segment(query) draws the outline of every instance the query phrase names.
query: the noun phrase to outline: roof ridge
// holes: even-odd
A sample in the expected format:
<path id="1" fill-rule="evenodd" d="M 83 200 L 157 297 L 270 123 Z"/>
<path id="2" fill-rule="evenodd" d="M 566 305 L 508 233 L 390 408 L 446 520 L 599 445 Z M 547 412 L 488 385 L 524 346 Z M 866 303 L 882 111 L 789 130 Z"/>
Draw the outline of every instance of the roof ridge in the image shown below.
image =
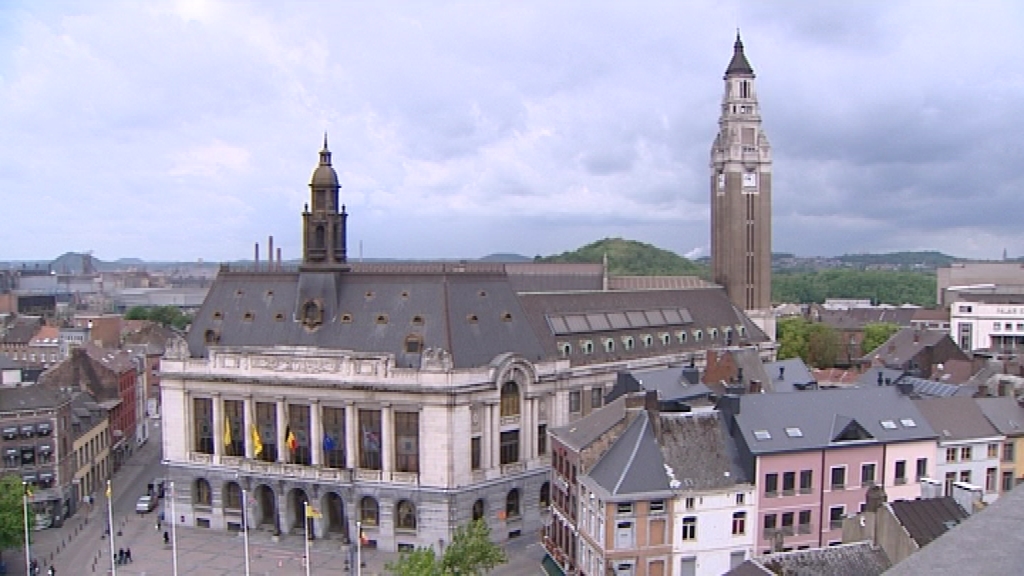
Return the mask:
<path id="1" fill-rule="evenodd" d="M 647 411 L 645 410 L 640 413 L 643 419 L 643 429 L 640 430 L 631 452 L 629 459 L 621 472 L 613 490 L 613 494 L 617 494 L 628 472 L 631 468 L 634 461 L 639 450 L 641 442 L 644 437 L 644 431 L 649 421 Z"/>

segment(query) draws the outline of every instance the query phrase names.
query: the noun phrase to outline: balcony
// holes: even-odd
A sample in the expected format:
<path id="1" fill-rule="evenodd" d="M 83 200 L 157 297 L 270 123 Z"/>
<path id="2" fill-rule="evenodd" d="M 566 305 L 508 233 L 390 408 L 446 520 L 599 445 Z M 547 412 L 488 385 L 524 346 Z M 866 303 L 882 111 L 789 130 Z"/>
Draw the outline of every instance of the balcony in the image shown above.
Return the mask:
<path id="1" fill-rule="evenodd" d="M 808 523 L 806 524 L 799 524 L 797 527 L 797 532 L 800 534 L 811 534 L 813 530 L 812 524 Z"/>
<path id="2" fill-rule="evenodd" d="M 501 471 L 502 475 L 508 475 L 522 473 L 525 469 L 525 465 L 521 462 L 514 463 L 506 464 L 501 466 Z"/>
<path id="3" fill-rule="evenodd" d="M 242 472 L 258 476 L 289 478 L 326 481 L 338 483 L 347 483 L 352 482 L 352 470 L 324 467 L 318 467 L 250 459 L 236 456 L 222 456 L 219 463 L 214 463 L 212 455 L 192 451 L 189 455 L 189 462 L 206 466 L 229 468 Z"/>

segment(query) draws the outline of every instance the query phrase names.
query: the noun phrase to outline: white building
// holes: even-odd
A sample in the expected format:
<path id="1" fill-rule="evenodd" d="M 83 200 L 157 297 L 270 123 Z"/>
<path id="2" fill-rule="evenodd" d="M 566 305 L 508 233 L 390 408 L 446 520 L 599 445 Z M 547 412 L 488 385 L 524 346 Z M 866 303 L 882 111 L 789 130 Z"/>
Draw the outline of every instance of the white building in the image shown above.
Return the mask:
<path id="1" fill-rule="evenodd" d="M 678 528 L 673 543 L 674 565 L 679 567 L 679 574 L 705 575 L 709 576 L 723 574 L 748 559 L 754 552 L 754 539 L 757 517 L 757 492 L 748 482 L 714 490 L 696 491 L 682 494 L 676 498 L 674 509 L 674 525 Z"/>
<path id="2" fill-rule="evenodd" d="M 966 397 L 946 397 L 942 398 L 926 398 L 915 400 L 916 406 L 932 428 L 939 436 L 935 461 L 935 480 L 943 482 L 943 495 L 953 496 L 955 482 L 977 486 L 983 493 L 983 501 L 988 504 L 999 497 L 1000 450 L 1005 439 L 984 415 L 974 398 Z"/>
<path id="3" fill-rule="evenodd" d="M 950 335 L 964 351 L 969 351 L 983 349 L 997 351 L 1024 352 L 1024 295 L 1013 298 L 1003 298 L 1007 303 L 994 303 L 982 301 L 980 297 L 976 300 L 957 300 L 950 305 Z"/>

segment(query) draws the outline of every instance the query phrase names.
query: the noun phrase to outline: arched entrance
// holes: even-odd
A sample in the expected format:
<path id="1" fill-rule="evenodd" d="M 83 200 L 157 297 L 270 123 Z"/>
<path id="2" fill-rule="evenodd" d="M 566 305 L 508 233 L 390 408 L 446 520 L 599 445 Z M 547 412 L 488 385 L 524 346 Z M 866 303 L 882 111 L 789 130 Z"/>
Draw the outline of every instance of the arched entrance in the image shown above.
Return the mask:
<path id="1" fill-rule="evenodd" d="M 305 513 L 305 504 L 309 499 L 305 491 L 300 488 L 294 488 L 288 492 L 287 507 L 287 533 L 301 534 L 305 529 L 304 521 L 306 520 Z"/>
<path id="2" fill-rule="evenodd" d="M 254 498 L 254 504 L 255 508 L 253 518 L 249 520 L 256 528 L 267 528 L 276 531 L 277 527 L 277 515 L 276 498 L 272 489 L 266 485 L 262 484 L 256 487 Z"/>
<path id="3" fill-rule="evenodd" d="M 322 499 L 322 509 L 324 528 L 324 537 L 329 537 L 333 534 L 347 541 L 348 537 L 348 530 L 344 507 L 344 503 L 341 497 L 335 492 L 327 492 Z"/>

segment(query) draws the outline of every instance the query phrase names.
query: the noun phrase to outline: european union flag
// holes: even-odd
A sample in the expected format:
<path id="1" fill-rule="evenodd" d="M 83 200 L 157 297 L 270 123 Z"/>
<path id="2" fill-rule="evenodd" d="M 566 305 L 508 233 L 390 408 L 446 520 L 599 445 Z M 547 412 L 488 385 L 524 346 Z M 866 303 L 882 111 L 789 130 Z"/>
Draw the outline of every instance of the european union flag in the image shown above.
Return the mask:
<path id="1" fill-rule="evenodd" d="M 323 447 L 325 452 L 332 451 L 335 447 L 335 441 L 329 434 L 325 434 L 323 441 Z"/>

